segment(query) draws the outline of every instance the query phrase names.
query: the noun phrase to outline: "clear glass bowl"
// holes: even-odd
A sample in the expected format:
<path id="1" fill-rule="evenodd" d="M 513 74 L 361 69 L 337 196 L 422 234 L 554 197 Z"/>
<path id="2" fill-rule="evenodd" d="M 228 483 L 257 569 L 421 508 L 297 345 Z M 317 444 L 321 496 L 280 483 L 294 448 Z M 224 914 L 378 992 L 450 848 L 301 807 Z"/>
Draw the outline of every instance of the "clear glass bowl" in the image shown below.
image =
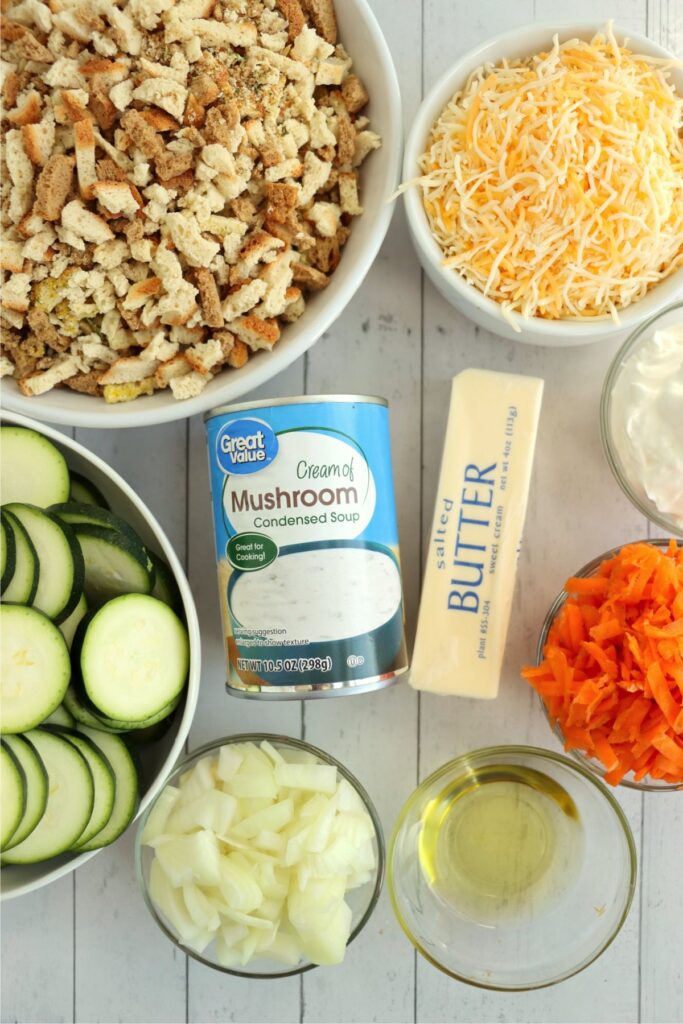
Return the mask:
<path id="1" fill-rule="evenodd" d="M 349 944 L 358 936 L 370 918 L 378 901 L 383 882 L 385 865 L 385 852 L 383 832 L 378 814 L 368 794 L 359 782 L 342 764 L 329 754 L 302 740 L 265 733 L 250 733 L 221 738 L 200 747 L 176 766 L 166 782 L 166 786 L 176 784 L 179 777 L 204 757 L 213 754 L 226 745 L 249 742 L 258 744 L 267 739 L 276 749 L 313 754 L 320 763 L 336 766 L 340 776 L 352 786 L 362 801 L 374 825 L 377 864 L 373 879 L 365 885 L 350 891 L 345 898 L 353 913 Z M 201 954 L 185 945 L 154 904 L 149 893 L 149 873 L 154 853 L 152 849 L 142 845 L 141 838 L 146 822 L 157 802 L 158 796 L 139 821 L 135 846 L 136 871 L 146 905 L 161 930 L 181 951 L 203 964 L 226 974 L 255 979 L 272 979 L 300 974 L 319 966 L 305 960 L 294 967 L 264 958 L 257 959 L 243 969 L 224 967 L 212 957 L 213 943 Z"/>
<path id="2" fill-rule="evenodd" d="M 614 400 L 615 389 L 626 364 L 651 337 L 655 330 L 683 321 L 683 300 L 671 305 L 653 316 L 634 331 L 618 351 L 608 370 L 602 389 L 600 409 L 600 428 L 603 447 L 608 464 L 617 482 L 631 503 L 648 519 L 675 537 L 683 537 L 683 525 L 661 512 L 637 482 L 631 479 L 620 455 L 615 433 L 616 427 L 615 420 L 618 414 Z"/>
<path id="3" fill-rule="evenodd" d="M 455 979 L 486 989 L 521 992 L 559 983 L 590 965 L 615 939 L 629 912 L 636 884 L 637 860 L 632 832 L 618 802 L 595 775 L 562 755 L 527 746 L 498 746 L 466 754 L 439 768 L 414 791 L 400 812 L 389 846 L 388 883 L 393 909 L 407 937 L 430 963 Z M 549 801 L 555 813 L 543 851 L 545 876 L 514 899 L 491 902 L 491 890 L 478 889 L 476 901 L 465 887 L 452 888 L 453 898 L 428 881 L 424 849 L 431 849 L 428 831 L 433 808 L 454 792 L 469 796 L 481 784 L 508 778 L 511 767 L 530 780 L 520 788 L 523 795 L 532 787 L 535 801 Z M 469 833 L 462 817 L 449 835 L 485 856 L 487 833 L 472 826 Z M 563 824 L 556 803 L 571 821 Z M 499 861 L 502 871 L 509 870 L 509 861 Z"/>
<path id="4" fill-rule="evenodd" d="M 670 792 L 683 790 L 683 783 L 668 783 L 646 777 L 639 781 L 633 780 L 632 773 L 628 773 L 618 784 L 627 788 L 648 792 Z M 544 621 L 539 638 L 536 654 L 536 664 L 540 665 L 543 659 L 543 652 L 551 626 L 567 597 L 567 593 L 563 589 L 552 603 Z M 595 575 L 602 562 L 615 556 L 624 545 L 620 545 L 600 555 L 585 565 L 573 575 L 577 577 L 589 577 Z M 607 771 L 601 762 L 576 749 L 572 749 L 567 752 L 587 769 L 603 778 Z M 565 738 L 559 724 L 551 721 L 544 700 L 539 696 L 540 703 L 552 729 L 564 746 Z M 638 540 L 633 543 L 646 543 L 666 549 L 670 540 L 663 538 Z"/>

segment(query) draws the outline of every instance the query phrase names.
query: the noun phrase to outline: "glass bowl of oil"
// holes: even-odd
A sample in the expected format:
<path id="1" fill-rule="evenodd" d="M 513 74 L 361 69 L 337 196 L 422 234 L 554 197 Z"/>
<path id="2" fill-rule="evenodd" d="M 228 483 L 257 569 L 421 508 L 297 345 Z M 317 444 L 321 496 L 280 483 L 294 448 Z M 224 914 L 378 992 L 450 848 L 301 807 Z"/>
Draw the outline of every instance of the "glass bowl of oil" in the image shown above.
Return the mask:
<path id="1" fill-rule="evenodd" d="M 596 776 L 568 758 L 543 749 L 523 746 L 499 746 L 476 751 L 457 758 L 434 772 L 414 791 L 399 813 L 388 851 L 388 887 L 394 911 L 407 937 L 429 962 L 455 979 L 484 988 L 507 991 L 535 989 L 558 983 L 586 968 L 611 944 L 627 917 L 636 885 L 636 851 L 630 827 L 617 801 Z"/>

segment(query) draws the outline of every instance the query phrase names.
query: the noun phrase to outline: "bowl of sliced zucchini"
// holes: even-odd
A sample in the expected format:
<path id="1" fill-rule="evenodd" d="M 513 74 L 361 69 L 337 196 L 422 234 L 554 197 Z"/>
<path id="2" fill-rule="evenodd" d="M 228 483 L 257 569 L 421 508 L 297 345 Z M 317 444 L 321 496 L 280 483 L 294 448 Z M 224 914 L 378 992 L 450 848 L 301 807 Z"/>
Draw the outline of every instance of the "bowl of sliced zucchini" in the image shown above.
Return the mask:
<path id="1" fill-rule="evenodd" d="M 21 416 L 3 413 L 0 435 L 0 893 L 5 899 L 33 891 L 73 870 L 100 849 L 111 844 L 154 799 L 182 751 L 196 707 L 200 670 L 200 640 L 197 613 L 183 569 L 159 523 L 130 487 L 101 460 L 69 438 Z"/>

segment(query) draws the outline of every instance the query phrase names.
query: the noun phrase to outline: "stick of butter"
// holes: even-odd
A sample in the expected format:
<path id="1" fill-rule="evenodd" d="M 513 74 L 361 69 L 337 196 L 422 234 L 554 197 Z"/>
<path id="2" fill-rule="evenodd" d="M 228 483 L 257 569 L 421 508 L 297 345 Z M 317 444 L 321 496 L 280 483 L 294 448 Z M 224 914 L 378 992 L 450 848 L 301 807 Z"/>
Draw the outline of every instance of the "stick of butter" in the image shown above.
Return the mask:
<path id="1" fill-rule="evenodd" d="M 543 389 L 541 379 L 468 368 L 453 379 L 450 408 L 418 619 L 416 639 L 409 681 L 414 688 L 437 693 L 491 699 L 497 695 L 514 589 L 517 560 L 526 509 Z"/>

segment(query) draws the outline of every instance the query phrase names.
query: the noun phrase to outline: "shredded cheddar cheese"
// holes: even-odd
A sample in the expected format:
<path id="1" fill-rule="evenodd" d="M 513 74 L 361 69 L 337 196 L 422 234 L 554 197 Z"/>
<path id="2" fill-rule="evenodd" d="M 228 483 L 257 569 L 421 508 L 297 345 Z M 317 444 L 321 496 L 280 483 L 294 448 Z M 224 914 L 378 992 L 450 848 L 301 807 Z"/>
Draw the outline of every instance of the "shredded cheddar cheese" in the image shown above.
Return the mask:
<path id="1" fill-rule="evenodd" d="M 445 255 L 444 263 L 497 302 L 515 327 L 510 311 L 549 319 L 609 316 L 618 321 L 618 310 L 639 299 L 656 283 L 683 265 L 683 100 L 676 95 L 667 69 L 677 63 L 638 55 L 616 42 L 610 27 L 590 42 L 572 40 L 560 45 L 556 36 L 551 50 L 525 59 L 480 67 L 446 106 L 433 128 L 428 147 L 421 160 L 423 201 L 432 230 Z"/>

